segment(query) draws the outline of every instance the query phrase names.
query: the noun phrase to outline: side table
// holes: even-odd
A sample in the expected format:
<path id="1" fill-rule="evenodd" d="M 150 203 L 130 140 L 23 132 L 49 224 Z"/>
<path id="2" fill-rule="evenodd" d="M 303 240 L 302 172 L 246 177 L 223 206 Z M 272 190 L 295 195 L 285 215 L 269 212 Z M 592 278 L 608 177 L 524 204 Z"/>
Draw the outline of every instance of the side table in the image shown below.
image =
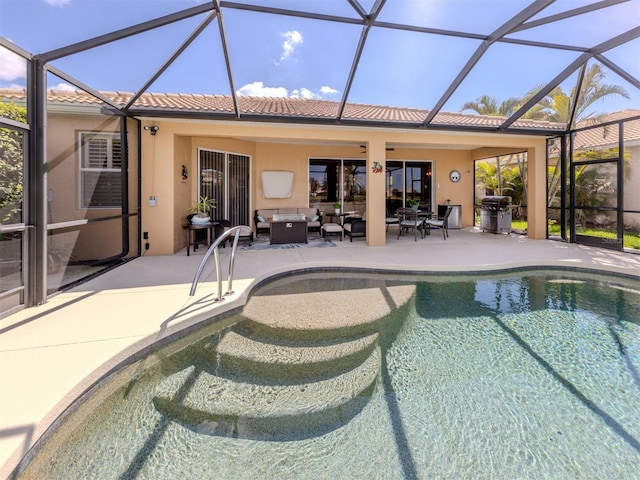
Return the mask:
<path id="1" fill-rule="evenodd" d="M 187 256 L 191 255 L 190 254 L 190 248 L 193 247 L 194 254 L 197 249 L 197 246 L 202 243 L 206 243 L 207 246 L 211 244 L 212 234 L 213 229 L 216 224 L 217 223 L 211 222 L 207 223 L 197 224 L 190 223 L 182 226 L 182 227 L 186 231 L 187 243 Z M 197 231 L 206 229 L 206 240 L 197 240 Z"/>

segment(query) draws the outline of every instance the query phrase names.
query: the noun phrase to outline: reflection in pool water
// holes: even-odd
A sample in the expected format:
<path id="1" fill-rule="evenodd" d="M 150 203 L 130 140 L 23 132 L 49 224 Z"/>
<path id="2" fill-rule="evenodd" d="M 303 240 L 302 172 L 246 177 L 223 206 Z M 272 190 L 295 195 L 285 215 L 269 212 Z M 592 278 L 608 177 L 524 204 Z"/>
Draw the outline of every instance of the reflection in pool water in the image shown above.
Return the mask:
<path id="1" fill-rule="evenodd" d="M 323 392 L 317 385 L 331 385 L 331 375 L 316 372 L 313 378 L 297 378 L 295 370 L 279 378 L 275 372 L 235 372 L 220 361 L 219 341 L 230 331 L 247 333 L 243 323 L 223 330 L 213 325 L 153 354 L 150 359 L 130 368 L 103 394 L 79 408 L 46 444 L 25 471 L 23 477 L 55 479 L 114 478 L 346 479 L 357 478 L 589 478 L 632 479 L 640 469 L 640 289 L 636 281 L 545 271 L 527 273 L 474 276 L 410 276 L 359 274 L 333 276 L 326 273 L 286 277 L 261 288 L 254 296 L 281 305 L 292 295 L 335 289 L 351 299 L 352 308 L 359 309 L 359 290 L 378 288 L 388 300 L 396 287 L 415 284 L 415 296 L 376 325 L 380 334 L 374 344 L 361 347 L 368 354 L 355 365 L 339 369 L 340 376 L 349 373 L 354 384 L 367 375 L 366 361 L 376 369 L 371 386 L 358 391 L 356 398 L 321 415 L 274 416 L 272 424 L 203 412 L 198 402 L 223 410 L 221 398 L 229 392 L 245 392 L 234 401 L 247 411 L 258 411 L 264 398 L 277 398 L 281 389 L 295 384 L 302 396 L 315 389 L 315 402 L 334 402 L 342 385 Z M 285 349 L 300 341 L 284 334 L 283 339 L 272 344 Z M 347 337 L 365 337 L 372 332 L 346 332 Z M 140 364 L 154 365 L 140 373 Z"/>

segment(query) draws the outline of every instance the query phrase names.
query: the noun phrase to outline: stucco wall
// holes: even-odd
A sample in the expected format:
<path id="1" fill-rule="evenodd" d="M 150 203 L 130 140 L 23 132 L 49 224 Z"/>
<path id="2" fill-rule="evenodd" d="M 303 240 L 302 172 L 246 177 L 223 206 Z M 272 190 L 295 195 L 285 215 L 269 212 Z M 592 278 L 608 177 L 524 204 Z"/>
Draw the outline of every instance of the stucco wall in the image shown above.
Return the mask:
<path id="1" fill-rule="evenodd" d="M 47 153 L 48 225 L 112 216 L 121 214 L 121 209 L 95 208 L 80 208 L 80 151 L 79 136 L 80 132 L 98 132 L 111 133 L 120 131 L 119 119 L 91 114 L 66 114 L 57 113 L 48 115 Z M 63 230 L 53 230 L 53 247 L 66 249 L 72 255 L 74 261 L 95 260 L 110 257 L 121 253 L 122 231 L 120 220 L 111 220 L 104 222 L 68 227 Z M 129 171 L 131 180 L 129 187 L 129 200 L 132 213 L 137 211 L 137 139 L 133 128 L 128 137 L 130 157 Z M 136 249 L 137 231 L 132 239 L 131 249 Z"/>
<path id="2" fill-rule="evenodd" d="M 149 231 L 151 248 L 148 254 L 171 254 L 185 247 L 186 239 L 182 226 L 190 204 L 197 196 L 197 149 L 202 148 L 232 152 L 252 156 L 251 214 L 257 208 L 308 206 L 308 161 L 310 157 L 329 158 L 367 159 L 367 180 L 379 179 L 371 174 L 372 159 L 403 160 L 407 161 L 422 160 L 433 161 L 435 204 L 444 204 L 448 198 L 451 203 L 462 205 L 462 226 L 473 225 L 473 160 L 481 149 L 494 148 L 502 151 L 522 151 L 528 148 L 542 148 L 541 154 L 544 159 L 544 138 L 510 135 L 489 135 L 393 130 L 369 130 L 361 128 L 321 127 L 225 122 L 185 122 L 156 122 L 160 129 L 153 142 L 150 135 L 143 134 L 143 193 L 143 231 Z M 261 174 L 265 170 L 286 170 L 294 172 L 293 197 L 286 199 L 264 199 Z M 383 218 L 385 213 L 384 197 L 367 200 L 367 216 L 371 218 Z M 384 244 L 384 233 L 367 234 L 367 244 Z M 150 207 L 144 202 L 151 193 L 152 184 L 158 199 L 158 206 Z M 459 183 L 450 182 L 449 173 L 454 168 L 463 174 Z M 190 173 L 188 181 L 181 179 L 181 166 L 184 162 Z M 384 146 L 394 144 L 394 150 L 386 152 Z M 188 141 L 190 145 L 188 158 L 184 158 Z M 359 145 L 370 145 L 366 154 Z M 380 224 L 383 233 L 384 223 L 371 221 L 372 225 Z M 151 182 L 148 177 L 155 173 L 155 181 Z"/>

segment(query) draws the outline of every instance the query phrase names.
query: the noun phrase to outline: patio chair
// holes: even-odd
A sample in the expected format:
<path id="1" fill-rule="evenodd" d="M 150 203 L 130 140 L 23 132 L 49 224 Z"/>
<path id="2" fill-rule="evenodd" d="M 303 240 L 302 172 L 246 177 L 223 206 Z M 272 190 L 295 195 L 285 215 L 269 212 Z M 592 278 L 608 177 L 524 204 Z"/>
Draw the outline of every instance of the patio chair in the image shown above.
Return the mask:
<path id="1" fill-rule="evenodd" d="M 454 207 L 448 205 L 442 218 L 443 219 L 429 219 L 425 220 L 424 225 L 427 230 L 427 235 L 430 235 L 430 228 L 440 228 L 443 232 L 443 236 L 445 240 L 448 238 L 448 219 Z"/>
<path id="2" fill-rule="evenodd" d="M 355 216 L 349 216 L 344 219 L 343 227 L 344 235 L 349 237 L 351 242 L 353 241 L 353 237 L 366 237 L 366 222 L 363 217 Z"/>
<path id="3" fill-rule="evenodd" d="M 216 222 L 215 229 L 215 236 L 216 238 L 220 236 L 225 232 L 231 228 L 231 221 L 224 219 Z M 242 229 L 239 235 L 239 242 L 244 241 L 248 242 L 249 247 L 253 243 L 254 239 L 254 235 L 252 230 L 250 228 Z M 233 236 L 226 239 L 221 245 L 225 249 L 227 241 L 231 244 L 233 240 Z"/>
<path id="4" fill-rule="evenodd" d="M 424 219 L 418 215 L 418 211 L 411 208 L 401 208 L 396 212 L 399 219 L 399 226 L 398 239 L 406 232 L 413 229 L 414 235 L 414 241 L 417 241 L 417 235 L 419 230 L 420 232 L 421 238 L 424 238 Z"/>
<path id="5" fill-rule="evenodd" d="M 388 233 L 389 226 L 394 225 L 399 225 L 399 221 L 400 221 L 397 215 L 391 214 L 388 210 L 386 213 L 385 223 L 386 225 L 386 230 Z"/>

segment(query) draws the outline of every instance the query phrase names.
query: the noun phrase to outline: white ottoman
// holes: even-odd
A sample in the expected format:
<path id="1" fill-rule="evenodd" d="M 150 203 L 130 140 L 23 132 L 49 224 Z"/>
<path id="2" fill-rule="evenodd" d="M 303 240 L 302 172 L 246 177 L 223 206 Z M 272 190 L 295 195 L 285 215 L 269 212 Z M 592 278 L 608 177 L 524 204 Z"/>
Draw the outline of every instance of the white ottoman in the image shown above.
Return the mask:
<path id="1" fill-rule="evenodd" d="M 342 226 L 336 223 L 327 223 L 322 225 L 322 235 L 325 239 L 327 242 L 330 235 L 336 235 L 340 237 L 340 241 L 342 241 L 343 231 Z"/>

